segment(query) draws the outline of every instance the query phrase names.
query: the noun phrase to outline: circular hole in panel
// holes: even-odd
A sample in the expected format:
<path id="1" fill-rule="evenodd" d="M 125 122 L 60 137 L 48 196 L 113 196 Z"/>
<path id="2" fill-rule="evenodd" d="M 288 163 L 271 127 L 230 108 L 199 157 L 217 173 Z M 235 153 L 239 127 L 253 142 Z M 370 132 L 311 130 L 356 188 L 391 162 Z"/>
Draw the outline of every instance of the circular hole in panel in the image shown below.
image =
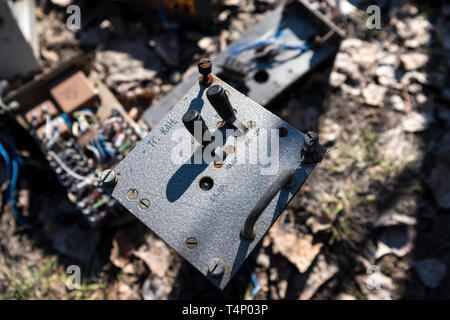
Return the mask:
<path id="1" fill-rule="evenodd" d="M 269 74 L 264 70 L 260 70 L 255 73 L 254 78 L 256 82 L 261 83 L 267 82 L 269 78 Z"/>
<path id="2" fill-rule="evenodd" d="M 208 191 L 212 189 L 214 184 L 214 181 L 209 177 L 204 177 L 200 179 L 199 184 L 200 188 L 204 191 Z"/>

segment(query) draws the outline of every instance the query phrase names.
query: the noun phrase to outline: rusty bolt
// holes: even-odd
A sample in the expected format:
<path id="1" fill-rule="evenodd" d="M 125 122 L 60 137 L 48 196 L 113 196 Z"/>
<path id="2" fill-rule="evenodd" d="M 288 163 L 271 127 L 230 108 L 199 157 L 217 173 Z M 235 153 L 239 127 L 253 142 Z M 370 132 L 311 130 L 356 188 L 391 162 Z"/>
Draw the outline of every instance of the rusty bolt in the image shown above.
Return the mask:
<path id="1" fill-rule="evenodd" d="M 100 179 L 101 183 L 105 185 L 106 186 L 111 186 L 115 185 L 117 181 L 117 177 L 114 171 L 107 169 L 109 170 L 104 170 L 101 174 Z"/>
<path id="2" fill-rule="evenodd" d="M 206 58 L 201 58 L 198 64 L 198 70 L 201 75 L 200 79 L 200 83 L 203 85 L 207 86 L 211 85 L 212 81 L 212 74 L 211 76 L 212 68 L 212 64 L 210 59 Z"/>
<path id="3" fill-rule="evenodd" d="M 214 277 L 220 277 L 224 274 L 225 268 L 223 262 L 220 258 L 214 258 L 210 260 L 208 268 L 210 274 Z"/>

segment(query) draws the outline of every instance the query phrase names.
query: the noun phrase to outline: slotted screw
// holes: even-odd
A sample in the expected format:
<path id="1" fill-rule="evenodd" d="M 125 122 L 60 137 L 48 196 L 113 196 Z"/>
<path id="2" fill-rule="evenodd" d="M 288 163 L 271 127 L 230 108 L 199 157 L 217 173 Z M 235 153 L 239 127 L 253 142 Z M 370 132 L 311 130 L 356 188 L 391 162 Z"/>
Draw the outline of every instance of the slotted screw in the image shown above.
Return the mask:
<path id="1" fill-rule="evenodd" d="M 138 205 L 139 209 L 143 210 L 147 210 L 148 209 L 150 205 L 150 201 L 147 199 L 142 199 L 140 200 Z"/>
<path id="2" fill-rule="evenodd" d="M 117 176 L 113 170 L 107 169 L 102 172 L 100 178 L 101 183 L 105 185 L 106 186 L 112 186 L 116 184 L 117 182 Z"/>

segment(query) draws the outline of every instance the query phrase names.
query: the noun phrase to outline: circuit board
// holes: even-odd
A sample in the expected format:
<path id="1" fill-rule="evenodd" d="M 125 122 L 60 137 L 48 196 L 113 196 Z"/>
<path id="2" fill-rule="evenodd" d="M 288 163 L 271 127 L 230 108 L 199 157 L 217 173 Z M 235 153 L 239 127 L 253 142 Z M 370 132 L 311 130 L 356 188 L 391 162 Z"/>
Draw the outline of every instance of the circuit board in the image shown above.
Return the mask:
<path id="1" fill-rule="evenodd" d="M 15 117 L 29 133 L 35 138 L 49 162 L 50 167 L 56 174 L 59 181 L 67 191 L 68 197 L 91 225 L 98 225 L 108 216 L 115 215 L 124 209 L 100 186 L 99 175 L 104 169 L 113 167 L 128 154 L 142 137 L 143 132 L 129 116 L 107 88 L 93 73 L 87 74 L 83 71 L 70 69 L 30 85 L 32 89 L 26 88 L 17 94 L 19 98 L 32 95 L 35 99 L 19 99 L 22 103 Z M 28 89 L 40 93 L 31 95 L 26 93 Z"/>

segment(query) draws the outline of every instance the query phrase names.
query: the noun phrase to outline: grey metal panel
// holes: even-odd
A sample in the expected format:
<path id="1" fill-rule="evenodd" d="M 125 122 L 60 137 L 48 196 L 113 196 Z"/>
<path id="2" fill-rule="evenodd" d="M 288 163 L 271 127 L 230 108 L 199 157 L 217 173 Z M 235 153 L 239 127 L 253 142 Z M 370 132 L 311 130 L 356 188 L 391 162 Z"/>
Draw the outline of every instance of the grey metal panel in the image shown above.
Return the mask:
<path id="1" fill-rule="evenodd" d="M 112 191 L 113 197 L 117 200 L 220 288 L 223 289 L 304 182 L 315 165 L 300 165 L 304 135 L 299 131 L 217 78 L 213 82 L 222 85 L 229 93 L 230 102 L 237 111 L 237 119 L 244 123 L 255 121 L 257 126 L 246 134 L 244 141 L 236 142 L 236 145 L 255 139 L 262 129 L 275 129 L 284 126 L 288 131 L 288 136 L 280 138 L 278 174 L 290 166 L 296 170 L 296 186 L 288 190 L 282 189 L 264 211 L 256 224 L 256 236 L 253 241 L 241 240 L 240 231 L 248 214 L 269 187 L 276 180 L 277 175 L 261 175 L 261 164 L 233 164 L 232 157 L 227 157 L 222 168 L 217 168 L 212 164 L 176 164 L 171 161 L 170 155 L 177 142 L 171 140 L 171 131 L 181 129 L 190 137 L 181 120 L 184 113 L 191 108 L 199 111 L 209 128 L 213 130 L 220 119 L 206 97 L 205 88 L 196 83 L 193 87 L 180 101 L 114 170 L 118 176 L 117 184 Z M 209 261 L 214 258 L 220 258 L 225 263 L 225 272 L 222 278 L 214 278 L 208 272 Z M 211 177 L 215 183 L 210 191 L 200 190 L 199 181 L 202 177 Z M 193 236 L 199 242 L 195 250 L 189 250 L 186 246 L 186 239 Z M 126 197 L 129 189 L 137 189 L 138 195 L 133 201 Z M 147 199 L 151 202 L 148 209 L 139 208 L 139 202 L 143 199 Z M 234 144 L 235 138 L 231 137 L 227 144 Z M 186 160 L 192 156 L 187 154 Z"/>
<path id="2" fill-rule="evenodd" d="M 300 54 L 294 51 L 287 51 L 282 53 L 273 61 L 256 63 L 250 51 L 239 55 L 239 60 L 252 68 L 244 81 L 249 89 L 248 95 L 251 99 L 264 106 L 268 104 L 285 89 L 336 52 L 343 35 L 340 30 L 302 0 L 293 2 L 285 7 L 281 6 L 272 11 L 259 23 L 246 33 L 226 50 L 222 51 L 213 60 L 213 73 L 220 76 L 222 71 L 221 67 L 229 56 L 231 51 L 237 45 L 244 42 L 253 42 L 264 39 L 281 30 L 288 30 L 290 34 L 282 40 L 286 43 L 303 44 L 316 35 L 322 36 L 330 30 L 334 31 L 334 35 L 324 45 L 314 47 L 309 51 Z M 144 112 L 142 118 L 150 127 L 154 127 L 162 118 L 198 80 L 198 74 L 193 74 L 177 86 L 168 94 Z M 269 80 L 263 83 L 255 82 L 254 77 L 255 73 L 261 69 L 265 70 L 269 75 Z"/>

